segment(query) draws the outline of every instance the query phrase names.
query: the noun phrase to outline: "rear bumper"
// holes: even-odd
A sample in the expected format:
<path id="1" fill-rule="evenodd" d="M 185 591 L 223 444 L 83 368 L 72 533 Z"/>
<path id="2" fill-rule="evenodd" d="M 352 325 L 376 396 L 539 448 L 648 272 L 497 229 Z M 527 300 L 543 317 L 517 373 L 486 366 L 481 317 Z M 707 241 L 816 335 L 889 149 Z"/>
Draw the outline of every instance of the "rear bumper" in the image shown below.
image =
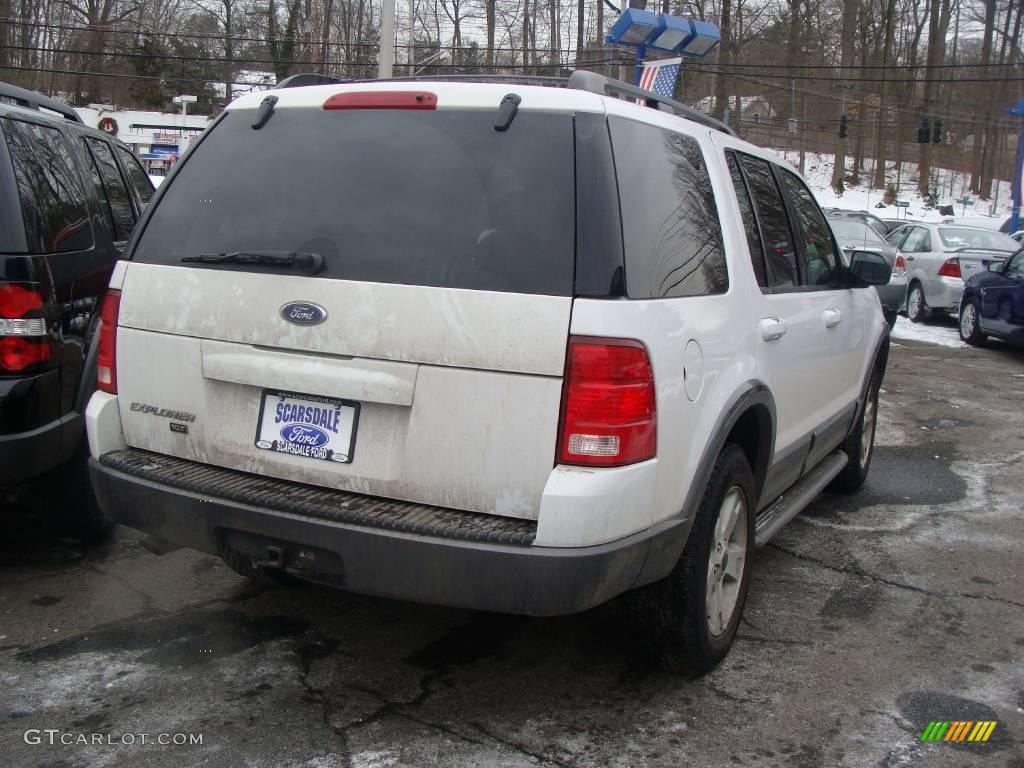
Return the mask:
<path id="1" fill-rule="evenodd" d="M 961 278 L 949 277 L 934 277 L 927 285 L 925 290 L 927 303 L 931 309 L 950 313 L 957 312 L 964 289 L 964 282 Z"/>
<path id="2" fill-rule="evenodd" d="M 347 494 L 351 501 L 335 505 L 320 492 L 300 485 L 250 476 L 249 484 L 261 489 L 243 498 L 246 477 L 241 473 L 193 464 L 184 472 L 146 474 L 145 463 L 128 471 L 107 456 L 89 460 L 93 483 L 101 508 L 118 522 L 146 532 L 162 542 L 220 555 L 227 547 L 265 564 L 283 568 L 302 577 L 359 593 L 450 606 L 536 616 L 571 614 L 596 606 L 627 590 L 665 576 L 672 569 L 684 545 L 688 529 L 682 519 L 671 519 L 640 533 L 602 545 L 583 547 L 547 547 L 504 541 L 525 539 L 520 533 L 488 532 L 465 537 L 471 526 L 445 523 L 445 529 L 418 522 L 421 515 L 404 512 L 389 517 L 389 502 Z M 355 518 L 346 510 L 326 517 L 324 510 L 359 507 L 385 508 L 385 512 Z M 436 509 L 445 519 L 470 514 Z M 304 502 L 310 492 L 319 498 L 315 506 Z M 430 518 L 432 508 L 424 508 L 422 516 Z"/>
<path id="3" fill-rule="evenodd" d="M 80 414 L 74 412 L 30 431 L 0 436 L 0 487 L 10 487 L 22 484 L 62 464 L 71 458 L 83 435 L 84 424 Z"/>

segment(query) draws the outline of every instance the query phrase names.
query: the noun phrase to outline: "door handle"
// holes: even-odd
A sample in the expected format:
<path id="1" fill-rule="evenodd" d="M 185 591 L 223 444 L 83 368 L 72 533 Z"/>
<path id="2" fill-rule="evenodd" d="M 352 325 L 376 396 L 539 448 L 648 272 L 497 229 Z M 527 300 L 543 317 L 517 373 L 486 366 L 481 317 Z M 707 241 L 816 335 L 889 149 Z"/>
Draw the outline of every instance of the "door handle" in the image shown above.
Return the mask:
<path id="1" fill-rule="evenodd" d="M 786 324 L 784 320 L 776 317 L 764 318 L 760 321 L 760 329 L 762 337 L 765 341 L 771 341 L 781 338 L 786 332 Z"/>
<path id="2" fill-rule="evenodd" d="M 833 309 L 826 309 L 822 315 L 822 320 L 827 328 L 831 328 L 836 326 L 842 321 L 842 315 L 840 311 Z"/>
<path id="3" fill-rule="evenodd" d="M 915 260 L 915 257 L 912 255 L 905 255 L 905 260 L 907 261 L 911 261 Z"/>

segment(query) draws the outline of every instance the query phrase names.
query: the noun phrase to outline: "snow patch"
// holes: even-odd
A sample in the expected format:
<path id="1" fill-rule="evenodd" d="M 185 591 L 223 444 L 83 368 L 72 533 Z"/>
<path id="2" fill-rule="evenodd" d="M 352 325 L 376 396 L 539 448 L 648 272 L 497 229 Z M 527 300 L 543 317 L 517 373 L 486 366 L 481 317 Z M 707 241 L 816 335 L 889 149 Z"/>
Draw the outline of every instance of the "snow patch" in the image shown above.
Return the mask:
<path id="1" fill-rule="evenodd" d="M 958 331 L 955 327 L 939 325 L 917 324 L 913 323 L 903 316 L 899 316 L 891 334 L 892 339 L 906 340 L 954 348 L 963 348 L 969 346 L 960 339 Z"/>

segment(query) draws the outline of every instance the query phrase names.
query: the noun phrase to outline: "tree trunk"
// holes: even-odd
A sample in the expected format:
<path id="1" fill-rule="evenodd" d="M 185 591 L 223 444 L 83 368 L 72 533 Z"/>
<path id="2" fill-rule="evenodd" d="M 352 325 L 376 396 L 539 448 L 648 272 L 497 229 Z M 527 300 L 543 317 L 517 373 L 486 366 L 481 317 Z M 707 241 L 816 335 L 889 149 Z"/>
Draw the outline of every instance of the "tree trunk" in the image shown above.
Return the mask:
<path id="1" fill-rule="evenodd" d="M 983 187 L 982 196 L 986 197 L 992 181 L 998 182 L 1001 176 L 996 169 L 1001 167 L 1014 168 L 1015 164 L 1008 157 L 1006 163 L 1002 162 L 1002 156 L 1005 151 L 1005 131 L 991 125 L 988 130 L 986 143 L 990 148 L 985 154 L 985 162 L 983 166 Z M 1013 12 L 1013 5 L 1009 5 L 1002 32 L 1002 40 L 998 62 L 1003 72 L 1004 65 L 1013 59 L 1014 53 L 1010 47 L 1010 41 L 1019 39 L 1021 20 L 1021 10 L 1019 6 L 1012 36 L 1010 30 Z M 1007 82 L 1003 79 L 995 90 L 989 114 L 992 119 L 1000 119 L 1003 107 L 1009 106 L 1006 91 Z"/>
<path id="2" fill-rule="evenodd" d="M 578 65 L 583 60 L 583 53 L 586 47 L 585 34 L 585 0 L 578 0 L 577 5 L 576 48 L 576 61 Z M 598 3 L 598 8 L 600 7 L 600 3 Z"/>
<path id="3" fill-rule="evenodd" d="M 939 32 L 947 29 L 950 15 L 950 0 L 933 0 L 929 25 L 929 35 L 925 91 L 922 112 L 925 118 L 931 117 L 931 112 L 935 100 L 938 84 L 935 79 L 941 76 L 937 67 L 943 63 L 945 36 Z M 918 192 L 922 195 L 927 195 L 929 191 L 929 178 L 931 170 L 931 143 L 920 144 Z"/>
<path id="4" fill-rule="evenodd" d="M 860 0 L 847 0 L 844 4 L 841 43 L 840 66 L 841 77 L 847 78 L 852 76 L 853 70 L 851 69 L 854 59 L 854 44 L 857 20 L 860 10 Z M 840 191 L 845 183 L 845 166 L 848 143 L 848 138 L 838 138 L 836 145 L 836 150 L 831 185 L 835 190 Z M 840 117 L 845 113 L 845 98 L 842 103 Z M 849 87 L 844 83 L 843 88 Z"/>
<path id="5" fill-rule="evenodd" d="M 485 0 L 486 24 L 487 47 L 486 56 L 486 62 L 489 67 L 493 67 L 495 60 L 495 37 L 496 15 L 496 0 Z"/>
<path id="6" fill-rule="evenodd" d="M 886 115 L 886 84 L 885 79 L 887 70 L 881 70 L 882 81 L 880 86 L 875 148 L 875 168 L 871 186 L 878 189 L 885 189 L 886 141 L 885 119 Z M 888 67 L 892 52 L 894 33 L 896 4 L 895 0 L 888 0 L 885 15 L 885 26 L 882 63 L 883 67 Z"/>
<path id="7" fill-rule="evenodd" d="M 985 18 L 981 57 L 981 64 L 985 66 L 980 71 L 983 77 L 988 77 L 991 73 L 987 68 L 991 62 L 997 5 L 996 0 L 985 0 Z M 984 132 L 980 123 L 974 126 L 972 130 L 973 139 L 971 187 L 975 194 L 981 194 L 984 181 L 984 161 L 983 138 Z M 990 112 L 992 104 L 990 99 L 989 104 Z"/>
<path id="8" fill-rule="evenodd" d="M 230 104 L 233 99 L 233 56 L 234 52 L 233 47 L 233 22 L 232 13 L 234 0 L 222 0 L 224 8 L 225 46 L 224 80 L 225 90 L 225 105 Z"/>
<path id="9" fill-rule="evenodd" d="M 522 45 L 523 59 L 523 69 L 525 74 L 530 64 L 530 0 L 524 0 L 523 7 Z"/>

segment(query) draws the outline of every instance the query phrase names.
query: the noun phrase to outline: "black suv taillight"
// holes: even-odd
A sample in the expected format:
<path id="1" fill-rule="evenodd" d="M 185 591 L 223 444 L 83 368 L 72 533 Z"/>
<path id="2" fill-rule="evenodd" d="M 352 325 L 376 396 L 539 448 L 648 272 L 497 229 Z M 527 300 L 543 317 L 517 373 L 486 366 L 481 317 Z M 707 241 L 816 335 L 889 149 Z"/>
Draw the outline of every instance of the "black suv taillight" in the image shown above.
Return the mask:
<path id="1" fill-rule="evenodd" d="M 44 295 L 31 287 L 15 283 L 0 285 L 0 373 L 31 373 L 45 366 L 53 356 L 54 346 L 48 331 L 46 319 L 46 301 Z"/>

